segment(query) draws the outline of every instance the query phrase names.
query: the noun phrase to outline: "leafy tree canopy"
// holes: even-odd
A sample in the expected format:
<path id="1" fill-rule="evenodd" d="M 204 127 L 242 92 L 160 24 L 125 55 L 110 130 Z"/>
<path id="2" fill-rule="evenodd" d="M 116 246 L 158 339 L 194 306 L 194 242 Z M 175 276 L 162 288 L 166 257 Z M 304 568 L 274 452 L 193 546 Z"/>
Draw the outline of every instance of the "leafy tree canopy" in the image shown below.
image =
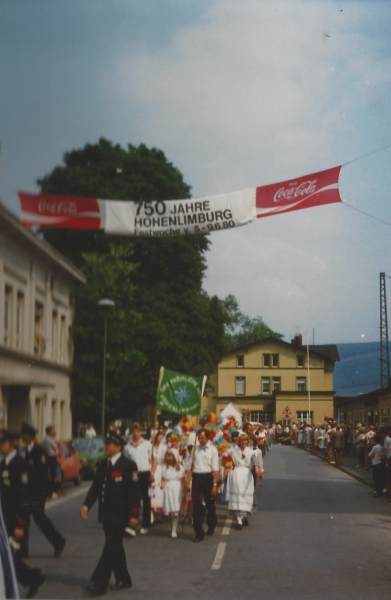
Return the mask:
<path id="1" fill-rule="evenodd" d="M 283 335 L 270 329 L 264 322 L 261 316 L 253 317 L 246 316 L 240 311 L 238 302 L 233 295 L 228 295 L 222 302 L 228 316 L 226 325 L 225 344 L 226 351 L 238 346 L 241 346 L 251 342 L 255 342 L 269 337 L 273 337 L 278 339 L 282 339 Z"/>
<path id="2" fill-rule="evenodd" d="M 109 417 L 132 416 L 137 407 L 155 403 L 159 366 L 198 376 L 211 373 L 225 351 L 225 323 L 231 319 L 218 297 L 209 297 L 201 288 L 206 265 L 205 256 L 210 241 L 204 236 L 146 239 L 106 236 L 101 232 L 89 231 L 43 230 L 45 238 L 86 273 L 87 283 L 77 289 L 75 301 L 73 411 L 75 419 L 100 421 L 103 349 L 103 319 L 99 314 L 97 303 L 102 297 L 115 301 L 115 307 L 108 319 L 106 404 Z M 142 144 L 137 147 L 130 145 L 125 149 L 101 138 L 97 144 L 88 144 L 83 148 L 66 152 L 62 166 L 58 166 L 49 174 L 38 180 L 42 193 L 48 193 L 113 199 L 164 200 L 189 197 L 190 191 L 181 174 L 166 158 L 162 151 Z"/>

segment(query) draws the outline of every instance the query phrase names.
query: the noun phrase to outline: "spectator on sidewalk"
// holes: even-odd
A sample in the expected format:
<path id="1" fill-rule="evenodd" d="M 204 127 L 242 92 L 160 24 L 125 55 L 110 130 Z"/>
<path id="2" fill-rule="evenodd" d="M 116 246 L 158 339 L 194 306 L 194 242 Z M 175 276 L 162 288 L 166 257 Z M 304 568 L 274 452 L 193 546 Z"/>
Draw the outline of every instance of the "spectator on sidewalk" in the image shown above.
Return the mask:
<path id="1" fill-rule="evenodd" d="M 92 424 L 93 423 L 89 423 L 86 430 L 85 435 L 85 436 L 87 439 L 91 439 L 96 437 L 96 431 Z"/>
<path id="2" fill-rule="evenodd" d="M 339 424 L 337 424 L 335 428 L 330 435 L 330 442 L 332 450 L 333 459 L 336 465 L 342 465 L 342 452 L 344 440 L 344 434 Z"/>
<path id="3" fill-rule="evenodd" d="M 382 470 L 382 466 L 381 462 L 383 451 L 383 447 L 381 444 L 381 437 L 378 433 L 373 438 L 373 446 L 371 450 L 368 455 L 372 461 L 372 472 L 373 482 L 375 487 L 375 491 L 373 495 L 374 498 L 378 498 L 382 497 L 383 491 Z"/>
<path id="4" fill-rule="evenodd" d="M 364 465 L 365 439 L 364 441 L 364 428 L 361 426 L 357 428 L 357 433 L 355 441 L 356 455 L 357 462 L 356 463 L 355 468 L 362 468 Z"/>
<path id="5" fill-rule="evenodd" d="M 370 425 L 368 429 L 364 435 L 364 466 L 367 471 L 371 466 L 371 460 L 369 457 L 369 453 L 374 445 L 371 442 L 371 441 L 375 434 L 375 429 L 374 425 Z"/>

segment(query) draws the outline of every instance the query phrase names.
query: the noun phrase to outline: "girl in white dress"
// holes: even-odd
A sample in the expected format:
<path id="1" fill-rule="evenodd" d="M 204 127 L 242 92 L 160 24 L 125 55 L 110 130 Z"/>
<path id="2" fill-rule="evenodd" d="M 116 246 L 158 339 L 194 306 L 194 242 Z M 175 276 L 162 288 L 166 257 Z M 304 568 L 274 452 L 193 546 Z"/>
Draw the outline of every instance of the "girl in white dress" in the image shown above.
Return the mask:
<path id="1" fill-rule="evenodd" d="M 232 456 L 234 468 L 229 474 L 227 480 L 227 491 L 226 498 L 228 501 L 228 511 L 235 516 L 237 520 L 237 529 L 241 530 L 243 525 L 248 525 L 248 518 L 251 513 L 253 503 L 254 483 L 252 472 L 253 465 L 257 474 L 259 473 L 259 468 L 256 463 L 256 458 L 252 449 L 248 447 L 249 438 L 247 434 L 241 434 L 239 437 L 239 447 L 233 451 Z"/>
<path id="2" fill-rule="evenodd" d="M 179 454 L 177 449 L 171 448 L 166 451 L 165 463 L 162 469 L 161 487 L 163 491 L 163 513 L 171 517 L 171 538 L 177 538 L 177 527 L 180 511 L 185 489 L 184 468 L 179 461 Z"/>

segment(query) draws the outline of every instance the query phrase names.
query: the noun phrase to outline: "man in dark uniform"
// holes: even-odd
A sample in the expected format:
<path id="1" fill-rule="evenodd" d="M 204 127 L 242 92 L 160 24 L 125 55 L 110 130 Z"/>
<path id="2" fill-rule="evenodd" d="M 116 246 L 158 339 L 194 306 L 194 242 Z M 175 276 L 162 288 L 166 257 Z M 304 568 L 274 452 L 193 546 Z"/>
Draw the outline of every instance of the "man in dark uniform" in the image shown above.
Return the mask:
<path id="1" fill-rule="evenodd" d="M 0 453 L 5 457 L 0 466 L 0 483 L 1 501 L 4 520 L 8 536 L 12 544 L 16 577 L 22 585 L 28 587 L 27 598 L 32 598 L 45 579 L 39 569 L 30 567 L 22 562 L 20 554 L 18 550 L 19 542 L 23 540 L 27 527 L 27 517 L 25 505 L 28 483 L 28 476 L 24 461 L 17 452 L 19 439 L 19 434 L 3 431 L 0 440 Z"/>
<path id="2" fill-rule="evenodd" d="M 87 520 L 89 511 L 98 498 L 99 504 L 98 520 L 102 523 L 105 536 L 105 543 L 102 554 L 91 578 L 93 583 L 88 589 L 96 596 L 106 595 L 112 571 L 117 581 L 109 589 L 118 590 L 133 587 L 127 567 L 123 541 L 124 529 L 128 526 L 133 529 L 137 526 L 140 497 L 137 468 L 135 462 L 125 457 L 121 453 L 123 442 L 119 433 L 111 430 L 105 436 L 105 452 L 107 459 L 102 460 L 98 465 L 94 481 L 88 492 L 80 512 L 81 519 Z"/>
<path id="3" fill-rule="evenodd" d="M 50 476 L 50 466 L 47 460 L 47 456 L 42 446 L 36 443 L 36 430 L 28 424 L 24 423 L 21 430 L 21 437 L 25 445 L 25 463 L 28 474 L 28 490 L 26 506 L 29 520 L 32 515 L 38 527 L 54 548 L 54 558 L 59 558 L 63 552 L 66 545 L 66 540 L 56 529 L 45 513 L 45 502 L 52 492 Z M 24 558 L 28 557 L 28 530 L 22 552 Z"/>

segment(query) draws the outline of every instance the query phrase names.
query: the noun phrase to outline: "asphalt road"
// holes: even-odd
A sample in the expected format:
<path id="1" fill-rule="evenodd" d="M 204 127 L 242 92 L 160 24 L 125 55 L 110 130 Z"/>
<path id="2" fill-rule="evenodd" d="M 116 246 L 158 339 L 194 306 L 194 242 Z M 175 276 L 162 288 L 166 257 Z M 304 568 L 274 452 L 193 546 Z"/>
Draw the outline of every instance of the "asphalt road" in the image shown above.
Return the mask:
<path id="1" fill-rule="evenodd" d="M 169 538 L 168 523 L 155 526 L 147 535 L 125 540 L 129 568 L 133 581 L 133 589 L 108 593 L 107 599 L 122 598 L 172 600 L 173 596 L 187 599 L 262 598 L 266 600 L 283 600 L 364 599 L 389 600 L 391 593 L 391 507 L 385 499 L 372 499 L 372 490 L 308 453 L 293 447 L 275 446 L 265 459 L 266 472 L 263 486 L 258 488 L 258 513 L 251 518 L 249 527 L 240 532 L 231 527 L 224 504 L 218 506 L 219 525 L 214 536 L 197 545 L 192 543 L 193 532 L 188 524 L 176 540 Z M 81 488 L 68 488 L 66 496 L 48 504 L 48 514 L 69 542 L 61 560 L 53 560 L 51 547 L 33 525 L 31 537 L 30 565 L 41 567 L 47 579 L 37 594 L 41 598 L 78 598 L 86 596 L 84 590 L 102 549 L 103 535 L 94 508 L 87 523 L 81 521 L 78 514 L 88 483 L 83 483 Z"/>

